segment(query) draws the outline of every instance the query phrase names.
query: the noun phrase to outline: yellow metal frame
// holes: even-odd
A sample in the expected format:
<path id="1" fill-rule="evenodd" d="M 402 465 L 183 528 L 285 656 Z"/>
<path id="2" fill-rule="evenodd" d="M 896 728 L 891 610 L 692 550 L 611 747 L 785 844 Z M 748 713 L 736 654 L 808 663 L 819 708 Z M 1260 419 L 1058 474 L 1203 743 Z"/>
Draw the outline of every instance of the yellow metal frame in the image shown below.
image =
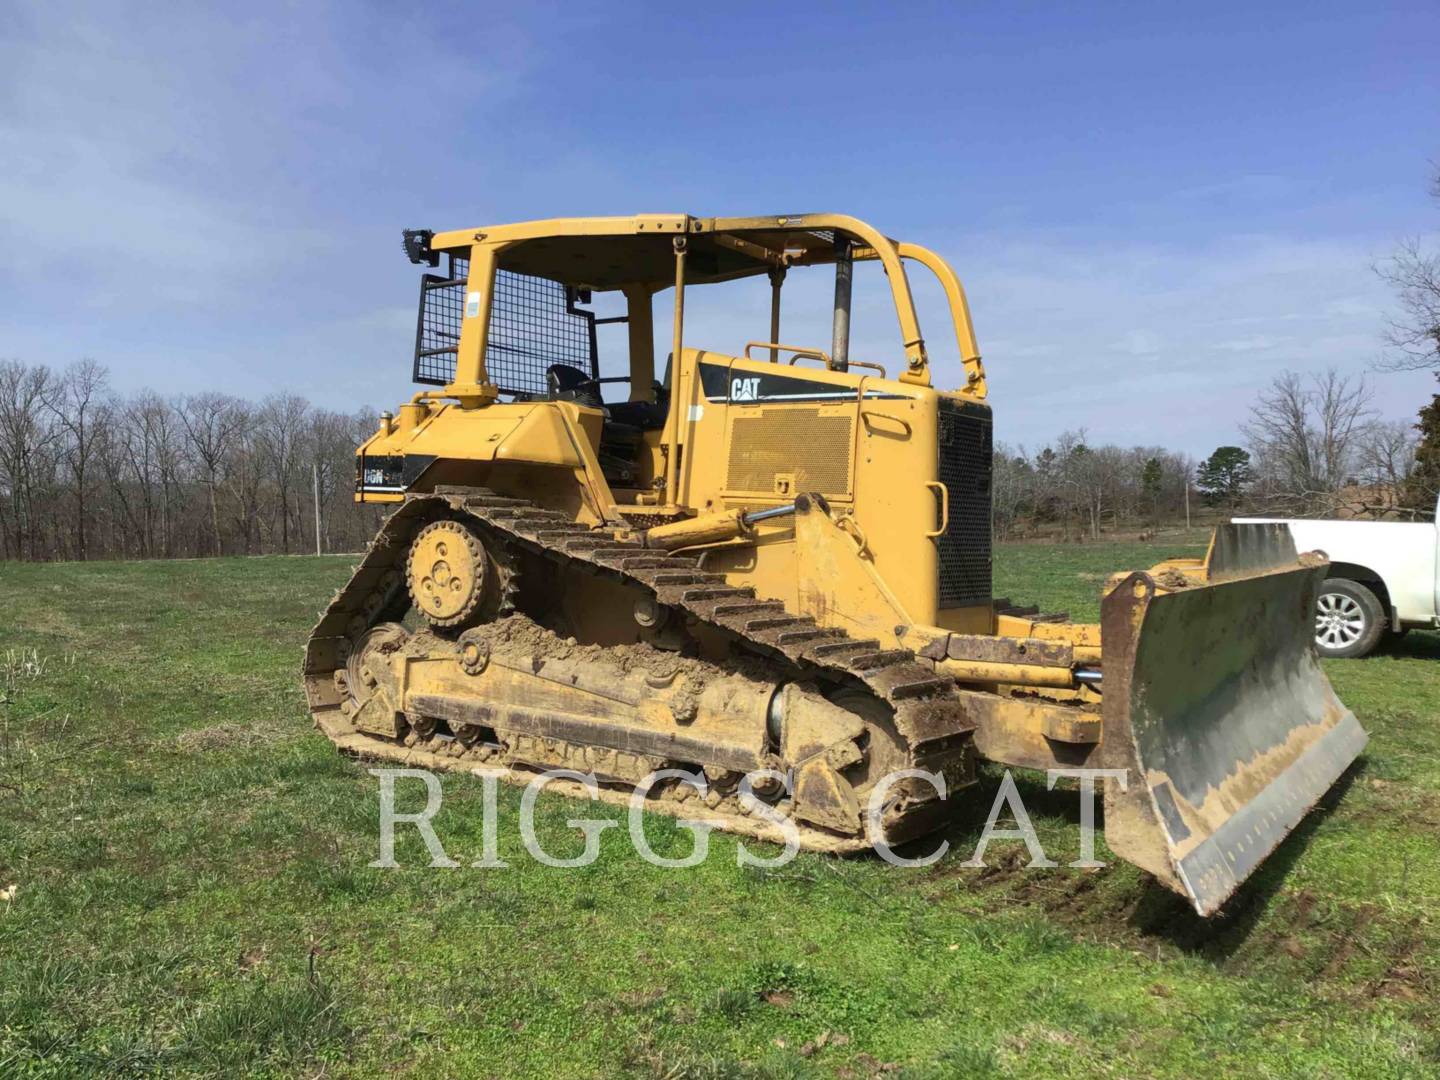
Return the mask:
<path id="1" fill-rule="evenodd" d="M 444 391 L 468 409 L 497 400 L 496 388 L 486 380 L 483 358 L 488 332 L 488 299 L 493 288 L 495 270 L 507 248 L 530 240 L 575 237 L 666 235 L 682 241 L 686 236 L 714 235 L 717 243 L 755 258 L 755 273 L 832 261 L 825 253 L 811 249 L 795 252 L 769 248 L 733 234 L 753 232 L 805 235 L 828 230 L 855 240 L 854 258 L 880 261 L 886 273 L 906 356 L 906 368 L 898 376 L 901 382 L 931 386 L 929 361 L 904 263 L 914 260 L 935 274 L 945 292 L 967 376 L 966 392 L 979 399 L 985 396 L 984 375 L 962 284 L 950 266 L 937 254 L 919 245 L 894 241 L 860 219 L 846 215 L 822 213 L 802 215 L 714 218 L 659 214 L 624 217 L 560 218 L 437 233 L 430 241 L 433 251 L 467 252 L 471 263 L 466 297 L 479 299 L 477 315 L 464 321 L 457 357 L 456 377 Z M 652 293 L 673 283 L 667 281 L 635 282 L 627 292 L 633 309 L 644 292 Z M 675 356 L 681 354 L 683 300 L 677 299 Z M 772 340 L 778 332 L 778 298 L 772 310 Z M 683 261 L 683 250 L 677 246 L 677 264 Z"/>

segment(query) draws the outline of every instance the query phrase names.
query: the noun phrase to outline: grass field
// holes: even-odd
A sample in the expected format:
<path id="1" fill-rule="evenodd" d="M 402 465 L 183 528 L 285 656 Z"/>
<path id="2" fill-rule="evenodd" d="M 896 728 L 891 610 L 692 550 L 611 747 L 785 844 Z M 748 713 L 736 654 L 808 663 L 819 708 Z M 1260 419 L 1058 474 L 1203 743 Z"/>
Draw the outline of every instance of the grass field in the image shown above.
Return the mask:
<path id="1" fill-rule="evenodd" d="M 347 575 L 349 559 L 279 559 L 0 567 L 0 889 L 16 887 L 0 905 L 0 1076 L 147 1073 L 320 1075 L 747 1076 L 1409 1076 L 1440 1070 L 1440 636 L 1413 633 L 1382 656 L 1329 664 L 1330 678 L 1373 736 L 1366 757 L 1218 919 L 1207 925 L 1131 867 L 1023 872 L 1023 844 L 997 840 L 984 870 L 963 870 L 1000 778 L 990 769 L 941 862 L 901 871 L 877 860 L 802 856 L 778 871 L 737 867 L 733 838 L 712 836 L 710 860 L 691 870 L 662 870 L 639 860 L 621 828 L 605 832 L 602 858 L 584 870 L 547 869 L 525 856 L 517 836 L 518 790 L 500 792 L 500 844 L 509 869 L 430 869 L 414 829 L 401 830 L 400 870 L 377 870 L 377 784 L 361 764 L 342 759 L 309 724 L 296 683 L 301 643 L 319 607 Z M 1004 547 L 996 592 L 1094 619 L 1104 574 L 1182 551 L 1174 543 Z M 1076 858 L 1078 798 L 1025 776 L 1020 787 L 1053 859 Z M 451 777 L 436 832 L 463 865 L 480 852 L 480 784 Z M 557 856 L 580 849 L 569 818 L 623 815 L 552 796 L 539 802 L 539 839 Z M 692 839 L 667 818 L 646 827 L 661 853 L 685 854 Z M 401 800 L 418 810 L 418 783 Z"/>

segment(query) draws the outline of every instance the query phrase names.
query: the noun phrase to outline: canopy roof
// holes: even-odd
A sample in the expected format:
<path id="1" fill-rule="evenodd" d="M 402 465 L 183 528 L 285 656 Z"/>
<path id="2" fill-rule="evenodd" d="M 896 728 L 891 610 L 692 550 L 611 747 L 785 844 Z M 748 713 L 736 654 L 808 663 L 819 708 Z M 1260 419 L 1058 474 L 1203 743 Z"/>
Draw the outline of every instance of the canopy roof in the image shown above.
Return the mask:
<path id="1" fill-rule="evenodd" d="M 683 235 L 687 241 L 686 282 L 697 284 L 764 274 L 774 267 L 834 262 L 837 234 L 863 248 L 865 241 L 832 223 L 851 220 L 825 214 L 703 219 L 682 215 L 641 215 L 633 217 L 554 219 L 437 234 L 431 244 L 437 250 L 466 247 L 478 240 L 497 243 L 501 268 L 577 286 L 606 291 L 640 283 L 659 287 L 674 282 L 675 269 L 674 238 Z"/>
<path id="2" fill-rule="evenodd" d="M 953 270 L 939 255 L 919 245 L 894 241 L 865 222 L 846 215 L 824 213 L 751 217 L 699 218 L 681 214 L 652 214 L 627 217 L 559 218 L 424 235 L 431 251 L 485 259 L 484 264 L 577 287 L 606 291 L 634 285 L 656 290 L 675 283 L 677 239 L 685 243 L 684 278 L 689 285 L 762 275 L 774 268 L 836 262 L 838 241 L 848 241 L 855 260 L 877 259 L 883 266 L 893 298 L 907 365 L 898 378 L 929 385 L 928 359 L 902 259 L 918 262 L 935 274 L 945 292 L 967 377 L 966 390 L 978 399 L 985 396 L 984 376 L 962 287 Z M 418 233 L 406 233 L 408 246 Z"/>

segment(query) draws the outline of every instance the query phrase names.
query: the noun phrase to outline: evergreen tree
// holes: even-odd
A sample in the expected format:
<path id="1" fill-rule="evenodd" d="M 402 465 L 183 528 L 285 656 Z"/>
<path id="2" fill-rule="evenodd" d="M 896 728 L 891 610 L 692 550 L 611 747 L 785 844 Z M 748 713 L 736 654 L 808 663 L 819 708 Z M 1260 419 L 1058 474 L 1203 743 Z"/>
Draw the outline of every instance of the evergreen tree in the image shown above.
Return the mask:
<path id="1" fill-rule="evenodd" d="M 1211 504 L 1227 502 L 1233 507 L 1243 493 L 1244 489 L 1253 479 L 1254 474 L 1250 462 L 1250 454 L 1242 448 L 1233 446 L 1220 446 L 1199 467 L 1197 473 L 1197 486 Z"/>
<path id="2" fill-rule="evenodd" d="M 1419 421 L 1415 426 L 1420 435 L 1414 466 L 1402 490 L 1401 505 L 1425 511 L 1433 509 L 1440 494 L 1440 395 L 1434 395 L 1430 403 L 1419 409 Z"/>
<path id="3" fill-rule="evenodd" d="M 1162 489 L 1163 473 L 1161 461 L 1156 457 L 1150 457 L 1144 463 L 1141 474 L 1141 492 L 1143 500 L 1148 504 L 1152 521 L 1158 519 L 1158 510 Z"/>

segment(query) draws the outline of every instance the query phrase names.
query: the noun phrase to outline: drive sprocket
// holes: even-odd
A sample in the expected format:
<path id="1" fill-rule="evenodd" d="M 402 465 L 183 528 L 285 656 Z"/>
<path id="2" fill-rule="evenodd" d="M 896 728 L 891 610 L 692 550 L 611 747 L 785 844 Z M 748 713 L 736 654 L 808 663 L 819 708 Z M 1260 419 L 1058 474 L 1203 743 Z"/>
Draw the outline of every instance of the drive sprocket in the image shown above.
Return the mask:
<path id="1" fill-rule="evenodd" d="M 407 560 L 406 585 L 414 607 L 436 628 L 451 628 L 472 625 L 486 616 L 486 598 L 496 596 L 498 571 L 479 537 L 461 521 L 442 519 L 425 525 L 411 543 Z"/>

